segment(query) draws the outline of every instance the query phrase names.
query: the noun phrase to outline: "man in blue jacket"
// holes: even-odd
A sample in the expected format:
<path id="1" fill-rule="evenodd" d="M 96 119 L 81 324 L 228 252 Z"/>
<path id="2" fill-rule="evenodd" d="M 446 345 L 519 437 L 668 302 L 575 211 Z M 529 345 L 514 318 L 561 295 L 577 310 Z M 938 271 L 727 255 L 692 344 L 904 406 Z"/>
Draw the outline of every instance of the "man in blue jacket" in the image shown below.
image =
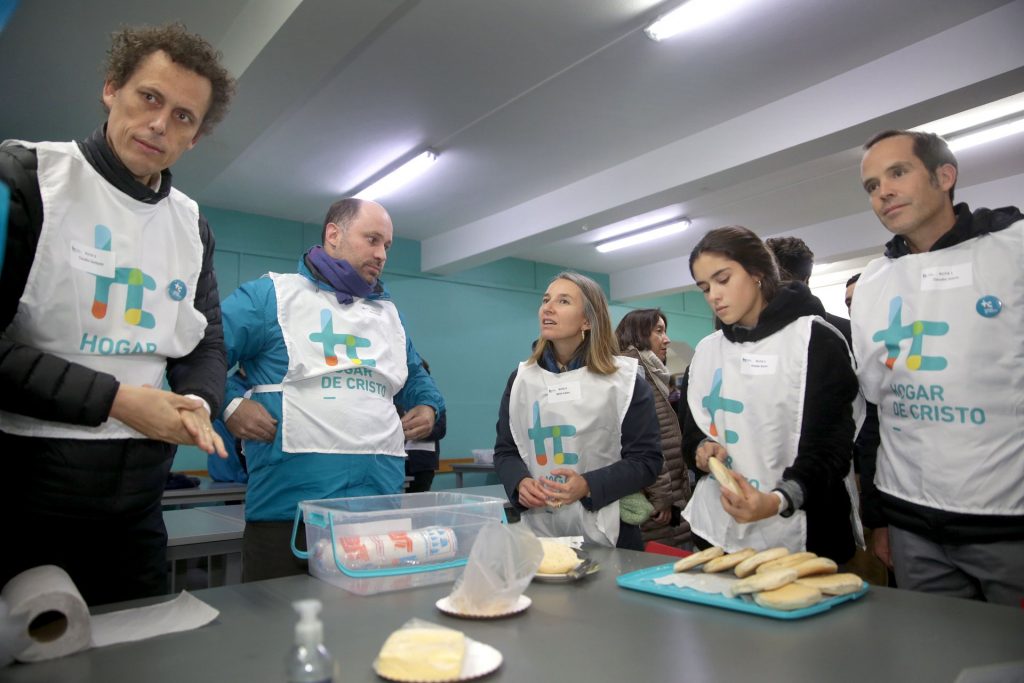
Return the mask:
<path id="1" fill-rule="evenodd" d="M 229 380 L 223 419 L 231 432 L 243 440 L 249 471 L 243 556 L 243 580 L 250 581 L 305 572 L 305 565 L 291 555 L 290 540 L 297 502 L 304 500 L 400 493 L 404 479 L 405 440 L 422 440 L 429 435 L 444 404 L 436 385 L 425 369 L 380 278 L 393 237 L 391 218 L 379 203 L 345 198 L 332 205 L 325 219 L 321 246 L 312 247 L 300 260 L 297 274 L 271 274 L 244 284 L 221 304 L 229 366 L 242 361 L 246 374 Z M 407 410 L 399 419 L 394 402 Z M 303 548 L 304 536 L 300 528 L 298 542 Z"/>

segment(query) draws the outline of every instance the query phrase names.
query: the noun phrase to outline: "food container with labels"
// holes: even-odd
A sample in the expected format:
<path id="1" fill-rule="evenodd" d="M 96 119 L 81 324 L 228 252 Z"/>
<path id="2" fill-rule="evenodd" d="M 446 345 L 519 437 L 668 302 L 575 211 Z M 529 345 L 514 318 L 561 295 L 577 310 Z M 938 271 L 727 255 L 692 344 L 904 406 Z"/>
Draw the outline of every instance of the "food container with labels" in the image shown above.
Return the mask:
<path id="1" fill-rule="evenodd" d="M 292 535 L 292 551 L 297 557 L 308 560 L 309 574 L 354 593 L 365 595 L 454 581 L 462 571 L 478 533 L 490 521 L 504 521 L 504 499 L 453 492 L 426 492 L 418 493 L 303 501 L 299 503 Z M 305 524 L 307 551 L 300 551 L 295 544 L 300 518 Z"/>

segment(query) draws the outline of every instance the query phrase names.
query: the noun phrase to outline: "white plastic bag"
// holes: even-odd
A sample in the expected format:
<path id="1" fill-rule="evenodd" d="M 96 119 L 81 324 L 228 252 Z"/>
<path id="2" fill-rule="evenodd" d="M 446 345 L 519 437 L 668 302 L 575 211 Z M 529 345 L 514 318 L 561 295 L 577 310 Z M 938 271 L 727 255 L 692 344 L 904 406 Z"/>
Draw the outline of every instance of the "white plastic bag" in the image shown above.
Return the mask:
<path id="1" fill-rule="evenodd" d="M 536 573 L 543 557 L 543 551 L 540 541 L 523 525 L 505 525 L 498 522 L 491 522 L 481 529 L 471 550 L 465 570 L 457 581 L 449 599 L 455 609 L 468 614 L 500 614 L 511 610 Z"/>

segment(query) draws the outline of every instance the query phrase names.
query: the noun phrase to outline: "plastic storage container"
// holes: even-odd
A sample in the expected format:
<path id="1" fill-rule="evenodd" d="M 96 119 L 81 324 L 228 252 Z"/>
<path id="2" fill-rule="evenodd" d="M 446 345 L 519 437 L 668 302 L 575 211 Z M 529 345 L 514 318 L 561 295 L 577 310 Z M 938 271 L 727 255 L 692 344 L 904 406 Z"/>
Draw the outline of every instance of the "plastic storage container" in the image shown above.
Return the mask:
<path id="1" fill-rule="evenodd" d="M 299 503 L 293 530 L 292 550 L 297 557 L 308 559 L 309 574 L 354 593 L 364 595 L 453 581 L 461 573 L 477 535 L 487 523 L 495 520 L 504 521 L 504 499 L 451 492 L 426 492 L 420 493 L 304 501 Z M 297 550 L 295 541 L 300 515 L 306 526 L 307 552 Z"/>

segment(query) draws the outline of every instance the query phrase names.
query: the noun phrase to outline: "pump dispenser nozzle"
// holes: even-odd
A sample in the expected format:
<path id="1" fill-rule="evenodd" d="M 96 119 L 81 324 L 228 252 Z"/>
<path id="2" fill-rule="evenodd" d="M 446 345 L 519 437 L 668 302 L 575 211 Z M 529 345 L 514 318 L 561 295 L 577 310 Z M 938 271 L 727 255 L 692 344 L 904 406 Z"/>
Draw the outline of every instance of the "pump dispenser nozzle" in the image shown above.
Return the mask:
<path id="1" fill-rule="evenodd" d="M 314 599 L 307 599 L 293 602 L 293 607 L 300 617 L 295 627 L 295 644 L 314 648 L 322 643 L 323 631 L 322 622 L 317 618 L 322 608 L 321 601 Z"/>
<path id="2" fill-rule="evenodd" d="M 288 682 L 293 683 L 331 683 L 337 680 L 337 669 L 328 652 L 323 645 L 323 626 L 319 617 L 322 607 L 321 601 L 314 599 L 294 601 L 292 606 L 299 615 L 299 619 L 295 627 L 295 645 L 288 659 Z"/>

